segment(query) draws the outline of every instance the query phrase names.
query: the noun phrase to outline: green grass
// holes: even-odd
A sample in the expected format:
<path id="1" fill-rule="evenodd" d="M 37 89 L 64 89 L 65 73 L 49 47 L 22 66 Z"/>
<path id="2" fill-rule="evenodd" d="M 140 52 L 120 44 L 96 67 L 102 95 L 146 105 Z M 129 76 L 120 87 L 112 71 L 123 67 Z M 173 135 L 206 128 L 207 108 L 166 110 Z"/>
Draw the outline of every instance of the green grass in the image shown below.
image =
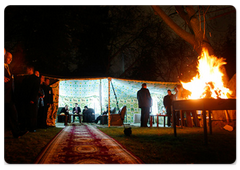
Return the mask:
<path id="1" fill-rule="evenodd" d="M 115 139 L 131 152 L 142 160 L 145 164 L 166 164 L 181 163 L 185 164 L 196 163 L 233 163 L 236 158 L 236 130 L 229 132 L 217 127 L 213 127 L 213 134 L 208 136 L 208 146 L 204 146 L 203 128 L 189 128 L 177 129 L 177 137 L 174 137 L 172 128 L 146 128 L 132 127 L 132 136 L 125 136 L 123 132 L 124 128 L 122 127 L 111 127 L 109 128 L 98 128 Z M 61 129 L 62 128 L 49 128 L 47 129 L 40 129 L 35 133 L 29 133 L 18 139 L 13 138 L 10 131 L 6 131 L 4 140 L 5 142 L 5 161 L 8 163 L 26 164 L 33 163 L 44 148 Z"/>
<path id="2" fill-rule="evenodd" d="M 208 135 L 208 146 L 205 146 L 204 143 L 203 128 L 189 128 L 177 129 L 177 137 L 174 137 L 172 128 L 140 128 L 136 127 L 132 128 L 132 136 L 125 136 L 123 132 L 124 128 L 114 127 L 109 128 L 98 128 L 102 131 L 110 136 L 115 139 L 135 155 L 141 159 L 144 163 L 151 164 L 169 164 L 180 163 L 189 164 L 194 163 L 198 164 L 202 163 L 207 164 L 221 163 L 225 163 L 229 164 L 234 162 L 236 158 L 236 132 L 235 130 L 231 132 L 226 131 L 221 128 L 213 128 L 213 135 Z"/>
<path id="3" fill-rule="evenodd" d="M 12 137 L 11 131 L 7 130 L 6 130 L 5 134 L 4 143 L 4 154 L 5 160 L 7 163 L 26 164 L 33 163 L 44 148 L 54 137 L 62 128 L 50 127 L 52 128 L 44 129 L 38 129 L 37 132 L 33 133 L 30 132 L 18 139 Z"/>

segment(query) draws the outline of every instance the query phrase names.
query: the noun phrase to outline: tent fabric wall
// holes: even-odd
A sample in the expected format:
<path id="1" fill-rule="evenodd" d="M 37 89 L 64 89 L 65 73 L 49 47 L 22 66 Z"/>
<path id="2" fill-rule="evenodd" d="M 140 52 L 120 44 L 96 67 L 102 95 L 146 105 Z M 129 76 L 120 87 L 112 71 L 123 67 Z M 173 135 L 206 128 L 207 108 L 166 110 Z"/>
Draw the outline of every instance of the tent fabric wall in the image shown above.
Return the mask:
<path id="1" fill-rule="evenodd" d="M 150 92 L 154 102 L 154 107 L 152 110 L 152 114 L 156 114 L 161 112 L 165 110 L 163 106 L 163 98 L 167 93 L 167 89 L 173 90 L 178 83 L 167 82 L 147 81 L 131 80 L 112 78 L 96 78 L 92 79 L 88 78 L 89 79 L 70 79 L 60 80 L 59 85 L 59 96 L 58 106 L 63 108 L 66 104 L 70 106 L 70 110 L 74 107 L 74 103 L 78 103 L 82 110 L 86 104 L 90 108 L 95 108 L 95 113 L 100 114 L 104 111 L 108 102 L 108 79 L 110 79 L 116 93 L 118 102 L 120 108 L 125 105 L 127 106 L 127 113 L 125 119 L 126 123 L 133 123 L 134 114 L 140 114 L 141 111 L 138 107 L 137 95 L 137 91 L 141 89 L 142 83 L 147 83 L 148 88 Z M 110 107 L 116 107 L 117 102 L 115 98 L 112 86 L 110 86 Z M 102 97 L 102 102 L 100 101 Z"/>
<path id="2" fill-rule="evenodd" d="M 100 99 L 101 97 L 102 96 L 102 99 L 107 99 L 107 87 L 108 87 L 107 83 L 108 79 L 95 79 L 91 80 L 64 80 L 60 81 L 60 87 L 59 92 L 60 90 L 59 99 L 59 106 L 63 108 L 66 104 L 70 107 L 70 111 L 75 105 L 75 103 L 78 103 L 80 108 L 83 109 L 85 105 L 86 106 L 95 110 L 95 113 L 101 113 Z M 108 103 L 104 100 L 102 105 L 106 105 Z M 102 95 L 100 93 L 100 89 L 102 91 Z"/>
<path id="3" fill-rule="evenodd" d="M 125 105 L 127 106 L 127 115 L 126 119 L 128 123 L 133 123 L 134 121 L 134 114 L 140 114 L 141 112 L 140 108 L 138 108 L 137 93 L 137 91 L 141 89 L 142 85 L 142 83 L 146 83 L 149 90 L 152 98 L 153 100 L 153 105 L 151 113 L 152 114 L 162 113 L 165 109 L 163 105 L 163 99 L 166 94 L 167 96 L 167 90 L 169 89 L 173 91 L 175 86 L 179 83 L 165 82 L 145 81 L 134 80 L 116 79 L 112 79 L 112 82 L 115 90 L 118 97 L 119 105 L 120 108 Z M 114 104 L 114 101 L 110 102 Z"/>
<path id="4" fill-rule="evenodd" d="M 57 115 L 59 96 L 59 81 L 57 81 L 57 82 L 51 85 L 50 87 L 52 87 L 53 97 L 53 104 L 49 107 L 47 115 L 47 119 L 46 121 L 48 126 L 55 126 L 56 119 Z"/>

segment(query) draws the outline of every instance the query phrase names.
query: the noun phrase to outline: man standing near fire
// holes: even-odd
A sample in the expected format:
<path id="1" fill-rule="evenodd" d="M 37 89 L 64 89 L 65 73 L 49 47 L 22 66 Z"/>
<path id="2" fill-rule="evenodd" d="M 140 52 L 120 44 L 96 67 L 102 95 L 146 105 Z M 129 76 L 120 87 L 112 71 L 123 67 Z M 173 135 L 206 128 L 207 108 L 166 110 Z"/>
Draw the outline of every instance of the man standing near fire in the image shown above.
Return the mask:
<path id="1" fill-rule="evenodd" d="M 137 93 L 137 97 L 139 106 L 140 109 L 141 107 L 141 127 L 148 127 L 147 124 L 149 117 L 150 108 L 152 105 L 152 100 L 149 90 L 148 91 L 147 86 L 145 82 L 144 84 L 143 82 L 142 87 Z"/>
<path id="2" fill-rule="evenodd" d="M 166 91 L 168 92 L 168 95 L 164 96 L 163 103 L 166 109 L 168 119 L 167 122 L 168 127 L 172 126 L 171 125 L 171 108 L 172 102 L 174 97 L 171 91 L 171 90 Z"/>

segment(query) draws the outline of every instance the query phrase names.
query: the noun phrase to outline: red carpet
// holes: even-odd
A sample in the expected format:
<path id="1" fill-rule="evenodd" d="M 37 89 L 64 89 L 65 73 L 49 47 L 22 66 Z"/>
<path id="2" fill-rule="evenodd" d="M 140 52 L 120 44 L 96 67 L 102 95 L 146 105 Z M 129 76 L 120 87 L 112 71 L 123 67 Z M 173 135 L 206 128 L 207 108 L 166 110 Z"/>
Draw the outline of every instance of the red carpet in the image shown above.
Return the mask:
<path id="1" fill-rule="evenodd" d="M 90 125 L 83 125 L 81 126 L 67 126 L 54 138 L 40 155 L 36 163 L 41 164 L 137 164 L 142 163 L 141 161 L 128 151 L 112 138 L 107 135 L 99 130 L 95 127 Z"/>

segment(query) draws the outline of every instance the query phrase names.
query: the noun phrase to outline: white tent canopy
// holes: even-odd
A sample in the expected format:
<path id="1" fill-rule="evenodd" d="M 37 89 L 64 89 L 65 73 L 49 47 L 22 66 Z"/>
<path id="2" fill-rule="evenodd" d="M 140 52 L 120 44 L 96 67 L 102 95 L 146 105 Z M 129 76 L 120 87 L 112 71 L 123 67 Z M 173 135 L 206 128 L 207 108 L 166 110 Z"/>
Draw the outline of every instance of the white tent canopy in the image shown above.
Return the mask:
<path id="1" fill-rule="evenodd" d="M 86 105 L 89 107 L 94 109 L 96 113 L 101 114 L 107 105 L 110 105 L 110 107 L 117 107 L 117 101 L 120 108 L 125 105 L 127 106 L 127 113 L 125 118 L 125 122 L 129 123 L 133 123 L 133 118 L 135 114 L 140 114 L 141 111 L 138 107 L 137 95 L 137 91 L 141 89 L 142 83 L 146 83 L 152 97 L 153 101 L 152 114 L 162 113 L 165 109 L 163 106 L 163 98 L 167 93 L 168 88 L 173 91 L 175 86 L 180 83 L 172 82 L 162 82 L 152 81 L 136 80 L 122 79 L 107 77 L 101 78 L 91 78 L 61 79 L 56 83 L 52 85 L 53 89 L 55 86 L 55 103 L 56 107 L 64 107 L 66 104 L 70 106 L 70 110 L 77 102 L 82 109 Z M 114 90 L 115 92 L 116 95 L 114 95 Z"/>

